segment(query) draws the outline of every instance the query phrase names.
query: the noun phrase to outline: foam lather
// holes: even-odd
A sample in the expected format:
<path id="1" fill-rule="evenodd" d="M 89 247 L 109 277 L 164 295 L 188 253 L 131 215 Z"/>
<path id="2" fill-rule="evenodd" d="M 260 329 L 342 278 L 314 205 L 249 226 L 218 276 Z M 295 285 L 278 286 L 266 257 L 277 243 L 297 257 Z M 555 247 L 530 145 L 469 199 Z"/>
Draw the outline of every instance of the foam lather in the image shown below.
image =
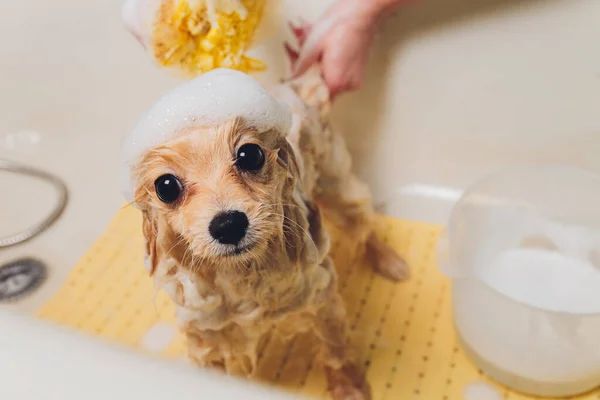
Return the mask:
<path id="1" fill-rule="evenodd" d="M 132 201 L 136 186 L 131 170 L 145 152 L 174 138 L 186 129 L 194 127 L 211 127 L 239 117 L 247 123 L 260 131 L 275 129 L 283 133 L 287 132 L 291 124 L 291 112 L 288 106 L 276 99 L 254 78 L 241 72 L 229 69 L 215 69 L 176 88 L 157 101 L 140 119 L 133 130 L 124 140 L 121 152 L 118 171 L 119 186 L 127 201 Z"/>

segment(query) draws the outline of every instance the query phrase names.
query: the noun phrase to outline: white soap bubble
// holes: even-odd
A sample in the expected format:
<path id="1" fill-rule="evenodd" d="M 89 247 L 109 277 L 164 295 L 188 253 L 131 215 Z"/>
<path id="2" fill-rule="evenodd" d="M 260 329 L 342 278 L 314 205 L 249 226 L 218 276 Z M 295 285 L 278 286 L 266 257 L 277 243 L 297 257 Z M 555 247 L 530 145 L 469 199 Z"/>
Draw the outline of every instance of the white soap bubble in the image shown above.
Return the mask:
<path id="1" fill-rule="evenodd" d="M 266 91 L 257 80 L 241 72 L 229 69 L 215 69 L 176 88 L 157 101 L 139 121 L 132 132 L 125 139 L 121 153 L 118 176 L 121 191 L 128 201 L 132 201 L 135 184 L 131 175 L 131 168 L 146 151 L 171 139 L 179 132 L 190 127 L 208 127 L 215 126 L 239 117 L 259 131 L 274 129 L 284 133 L 288 132 L 291 122 L 291 112 L 288 106 L 281 102 Z"/>

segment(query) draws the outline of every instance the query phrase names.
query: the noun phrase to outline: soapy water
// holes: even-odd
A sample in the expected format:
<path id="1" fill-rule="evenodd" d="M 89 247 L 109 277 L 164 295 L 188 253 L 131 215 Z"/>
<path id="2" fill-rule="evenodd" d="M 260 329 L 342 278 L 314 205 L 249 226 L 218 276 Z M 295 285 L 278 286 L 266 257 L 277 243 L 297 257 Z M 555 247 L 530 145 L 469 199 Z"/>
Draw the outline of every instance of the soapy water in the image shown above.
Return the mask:
<path id="1" fill-rule="evenodd" d="M 485 238 L 492 245 L 478 247 L 475 274 L 490 287 L 510 298 L 524 304 L 547 311 L 577 314 L 586 314 L 600 312 L 600 270 L 595 255 L 600 247 L 600 234 L 597 229 L 581 225 L 564 223 L 537 213 L 528 214 L 503 212 L 497 214 L 493 225 L 496 229 Z"/>
<path id="2" fill-rule="evenodd" d="M 508 250 L 502 253 L 488 265 L 478 270 L 478 274 L 481 280 L 501 293 L 515 300 L 528 305 L 550 311 L 583 314 L 600 312 L 600 271 L 592 263 L 551 250 L 536 248 L 520 248 Z"/>
<path id="3" fill-rule="evenodd" d="M 288 132 L 291 122 L 291 112 L 288 106 L 276 99 L 255 79 L 244 73 L 229 69 L 215 69 L 179 86 L 157 101 L 138 122 L 131 134 L 126 137 L 121 153 L 118 175 L 121 191 L 128 201 L 132 201 L 135 184 L 131 176 L 131 168 L 144 152 L 171 139 L 188 127 L 213 127 L 239 117 L 247 124 L 260 131 L 274 129 L 283 133 Z"/>

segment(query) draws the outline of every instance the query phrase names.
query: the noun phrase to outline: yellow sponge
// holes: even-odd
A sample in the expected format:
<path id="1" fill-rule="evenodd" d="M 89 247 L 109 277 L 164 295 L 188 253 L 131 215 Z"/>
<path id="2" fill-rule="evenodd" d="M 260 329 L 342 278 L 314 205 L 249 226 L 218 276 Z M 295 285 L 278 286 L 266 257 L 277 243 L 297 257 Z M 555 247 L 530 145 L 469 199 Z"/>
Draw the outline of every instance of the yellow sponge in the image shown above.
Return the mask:
<path id="1" fill-rule="evenodd" d="M 150 44 L 153 55 L 160 65 L 167 67 L 174 67 L 189 76 L 195 76 L 220 67 L 226 67 L 249 73 L 266 69 L 265 64 L 258 60 L 247 57 L 245 54 L 252 42 L 256 31 L 263 18 L 266 0 L 164 0 L 156 12 Z"/>

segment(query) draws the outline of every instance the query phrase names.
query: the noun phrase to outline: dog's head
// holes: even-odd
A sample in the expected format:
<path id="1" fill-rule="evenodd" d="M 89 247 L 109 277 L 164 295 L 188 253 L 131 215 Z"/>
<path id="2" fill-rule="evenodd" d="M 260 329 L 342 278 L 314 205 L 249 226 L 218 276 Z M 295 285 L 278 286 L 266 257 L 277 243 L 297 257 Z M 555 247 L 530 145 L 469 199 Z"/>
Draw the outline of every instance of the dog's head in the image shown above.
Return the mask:
<path id="1" fill-rule="evenodd" d="M 306 214 L 306 205 L 296 198 L 294 188 L 299 172 L 294 152 L 283 134 L 274 129 L 259 131 L 238 118 L 210 128 L 189 128 L 170 140 L 145 152 L 133 170 L 136 182 L 135 203 L 143 210 L 144 226 L 152 272 L 161 252 L 168 252 L 180 262 L 198 267 L 207 266 L 241 266 L 273 257 L 279 246 L 288 256 L 300 252 L 308 225 L 297 216 Z"/>

